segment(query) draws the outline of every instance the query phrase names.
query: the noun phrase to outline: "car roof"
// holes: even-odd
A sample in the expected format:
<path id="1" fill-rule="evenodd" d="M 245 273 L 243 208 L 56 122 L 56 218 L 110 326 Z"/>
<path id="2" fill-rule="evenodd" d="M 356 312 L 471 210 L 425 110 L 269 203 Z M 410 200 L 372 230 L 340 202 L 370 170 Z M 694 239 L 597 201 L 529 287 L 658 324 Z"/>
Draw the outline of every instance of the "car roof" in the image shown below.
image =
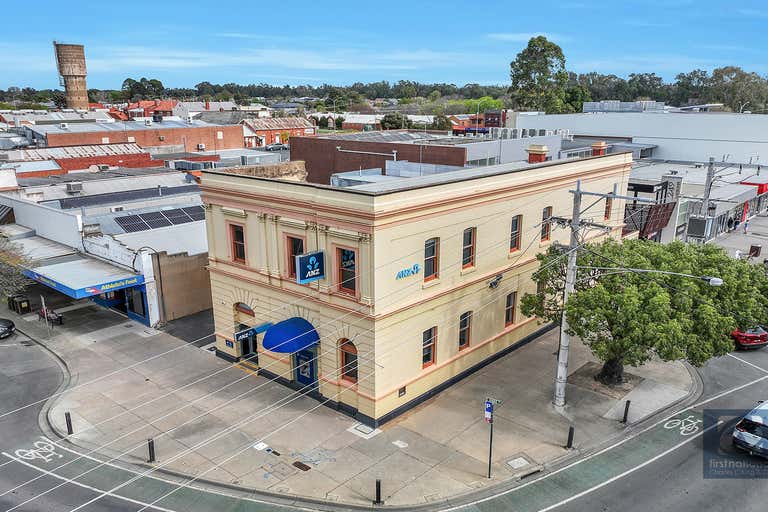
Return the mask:
<path id="1" fill-rule="evenodd" d="M 9 319 L 0 318 L 0 325 L 13 325 L 13 321 Z"/>
<path id="2" fill-rule="evenodd" d="M 767 401 L 760 404 L 747 414 L 745 418 L 756 423 L 760 423 L 768 426 L 768 401 Z"/>

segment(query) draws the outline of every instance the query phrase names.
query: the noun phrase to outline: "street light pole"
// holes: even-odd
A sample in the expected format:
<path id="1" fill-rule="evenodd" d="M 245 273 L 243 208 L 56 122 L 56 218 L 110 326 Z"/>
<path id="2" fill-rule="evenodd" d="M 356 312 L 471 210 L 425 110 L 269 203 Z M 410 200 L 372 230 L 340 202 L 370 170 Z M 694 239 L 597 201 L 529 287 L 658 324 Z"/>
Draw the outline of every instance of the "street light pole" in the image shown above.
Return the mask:
<path id="1" fill-rule="evenodd" d="M 565 311 L 565 306 L 569 296 L 574 290 L 575 284 L 578 240 L 578 234 L 580 226 L 581 204 L 582 196 L 581 181 L 577 180 L 574 192 L 573 211 L 570 225 L 571 230 L 569 250 L 563 299 L 563 311 L 561 319 L 557 371 L 555 382 L 554 406 L 561 408 L 565 406 L 565 395 L 567 378 L 570 337 L 568 333 L 568 324 Z"/>

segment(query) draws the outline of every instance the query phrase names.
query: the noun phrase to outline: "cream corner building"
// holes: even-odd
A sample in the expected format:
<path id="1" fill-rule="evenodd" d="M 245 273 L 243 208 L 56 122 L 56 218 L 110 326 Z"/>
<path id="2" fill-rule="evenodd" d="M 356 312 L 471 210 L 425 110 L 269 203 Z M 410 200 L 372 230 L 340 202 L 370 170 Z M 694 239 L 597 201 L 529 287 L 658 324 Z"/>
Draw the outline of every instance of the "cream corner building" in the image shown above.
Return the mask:
<path id="1" fill-rule="evenodd" d="M 230 174 L 224 171 L 203 171 L 202 188 L 206 214 L 217 355 L 258 368 L 259 373 L 303 390 L 372 426 L 381 424 L 532 338 L 543 328 L 536 319 L 523 317 L 518 306 L 523 294 L 536 292 L 531 276 L 538 266 L 536 255 L 554 242 L 568 243 L 568 231 L 543 221 L 547 216 L 570 216 L 574 183 L 579 178 L 585 191 L 626 193 L 632 154 L 610 155 L 521 166 L 505 164 L 345 188 Z M 584 213 L 584 217 L 612 227 L 611 236 L 619 237 L 623 226 L 624 200 L 601 200 Z M 319 252 L 324 262 L 324 278 L 298 285 L 294 255 Z"/>

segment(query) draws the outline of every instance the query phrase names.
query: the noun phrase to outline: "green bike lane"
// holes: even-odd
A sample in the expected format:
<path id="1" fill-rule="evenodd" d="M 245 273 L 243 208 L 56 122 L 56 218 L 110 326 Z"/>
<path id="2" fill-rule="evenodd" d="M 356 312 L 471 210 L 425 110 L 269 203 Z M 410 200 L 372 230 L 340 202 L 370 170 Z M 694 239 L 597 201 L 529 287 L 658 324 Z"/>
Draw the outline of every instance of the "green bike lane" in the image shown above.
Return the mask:
<path id="1" fill-rule="evenodd" d="M 411 508 L 410 510 L 454 510 L 458 512 L 533 511 L 545 510 L 618 478 L 636 469 L 687 442 L 691 442 L 702 434 L 702 412 L 686 410 L 666 420 L 659 422 L 593 454 L 507 490 L 487 490 L 496 494 L 475 502 L 468 496 Z M 253 512 L 309 510 L 361 510 L 365 508 L 333 503 L 305 502 L 288 497 L 259 499 L 257 495 L 233 490 L 214 491 L 196 481 L 183 485 L 188 478 L 177 481 L 146 469 L 129 470 L 113 464 L 103 464 L 97 459 L 79 454 L 64 444 L 53 443 L 60 458 L 47 461 L 41 459 L 21 460 L 17 454 L 3 453 L 8 457 L 57 478 L 61 485 L 76 485 L 136 504 L 137 510 L 182 511 Z M 690 427 L 682 434 L 683 422 Z M 390 510 L 408 510 L 406 507 Z"/>

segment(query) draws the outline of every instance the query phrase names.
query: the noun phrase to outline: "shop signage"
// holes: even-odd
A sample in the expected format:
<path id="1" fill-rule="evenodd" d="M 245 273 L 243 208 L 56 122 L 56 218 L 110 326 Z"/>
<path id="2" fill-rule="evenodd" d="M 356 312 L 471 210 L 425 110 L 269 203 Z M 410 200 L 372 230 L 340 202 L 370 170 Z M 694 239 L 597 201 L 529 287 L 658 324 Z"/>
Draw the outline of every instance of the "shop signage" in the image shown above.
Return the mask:
<path id="1" fill-rule="evenodd" d="M 245 329 L 237 332 L 234 335 L 235 342 L 239 342 L 246 338 L 265 332 L 272 324 L 271 321 L 263 324 Z"/>
<path id="2" fill-rule="evenodd" d="M 70 287 L 62 283 L 56 281 L 34 271 L 24 269 L 23 273 L 28 277 L 49 287 L 57 290 L 69 296 L 78 299 L 103 294 L 108 292 L 140 285 L 144 284 L 144 275 L 139 275 L 99 284 L 76 289 Z"/>
<path id="3" fill-rule="evenodd" d="M 419 264 L 417 263 L 411 267 L 400 270 L 396 275 L 397 280 L 409 277 L 415 275 L 419 273 L 421 268 Z"/>
<path id="4" fill-rule="evenodd" d="M 297 284 L 304 284 L 321 279 L 325 278 L 324 251 L 318 251 L 295 256 L 296 276 Z"/>

